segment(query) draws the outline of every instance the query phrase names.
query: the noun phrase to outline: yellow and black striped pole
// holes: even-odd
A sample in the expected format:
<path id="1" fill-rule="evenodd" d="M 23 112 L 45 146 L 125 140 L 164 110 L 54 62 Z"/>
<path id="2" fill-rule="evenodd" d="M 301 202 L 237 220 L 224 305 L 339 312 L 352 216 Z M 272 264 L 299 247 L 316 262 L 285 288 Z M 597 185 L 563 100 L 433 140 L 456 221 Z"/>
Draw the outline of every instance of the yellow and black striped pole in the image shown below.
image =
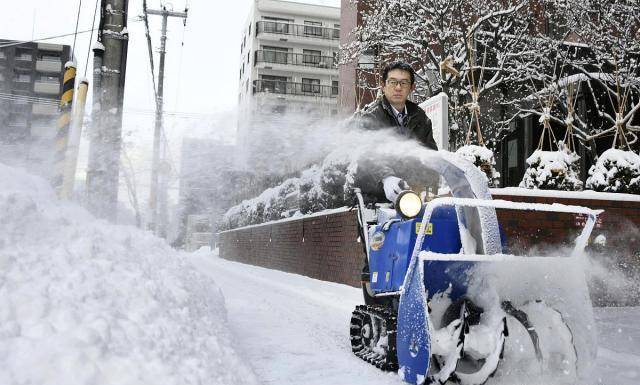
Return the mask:
<path id="1" fill-rule="evenodd" d="M 65 159 L 70 125 L 72 118 L 72 110 L 76 70 L 76 64 L 70 61 L 65 64 L 65 68 L 63 80 L 63 87 L 61 95 L 59 108 L 60 114 L 57 124 L 57 130 L 55 139 L 54 172 L 52 180 L 52 185 L 60 197 L 64 180 L 65 164 Z"/>

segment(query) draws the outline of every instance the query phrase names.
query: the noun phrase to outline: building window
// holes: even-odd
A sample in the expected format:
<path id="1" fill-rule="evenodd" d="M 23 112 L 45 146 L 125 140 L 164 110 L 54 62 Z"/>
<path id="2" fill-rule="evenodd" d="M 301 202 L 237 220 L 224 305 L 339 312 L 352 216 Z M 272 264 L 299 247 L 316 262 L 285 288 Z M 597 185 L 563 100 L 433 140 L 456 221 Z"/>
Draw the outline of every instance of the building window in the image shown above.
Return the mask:
<path id="1" fill-rule="evenodd" d="M 288 64 L 288 48 L 281 47 L 267 46 L 263 46 L 263 58 L 265 62 L 283 64 Z"/>
<path id="2" fill-rule="evenodd" d="M 317 66 L 320 63 L 321 59 L 321 51 L 315 50 L 313 50 L 303 49 L 303 63 L 309 65 L 313 65 Z"/>
<path id="3" fill-rule="evenodd" d="M 18 56 L 17 54 L 15 60 L 28 61 L 32 61 L 33 57 L 32 54 L 28 53 L 20 53 Z"/>
<path id="4" fill-rule="evenodd" d="M 287 92 L 287 77 L 280 76 L 266 75 L 261 75 L 262 91 L 286 94 Z"/>
<path id="5" fill-rule="evenodd" d="M 248 52 L 247 55 L 247 63 L 249 66 L 250 62 L 250 52 Z"/>
<path id="6" fill-rule="evenodd" d="M 248 35 L 251 36 L 251 26 L 252 26 L 250 22 L 248 29 Z"/>
<path id="7" fill-rule="evenodd" d="M 20 83 L 27 83 L 31 82 L 31 76 L 28 74 L 16 73 L 14 76 L 14 81 Z"/>
<path id="8" fill-rule="evenodd" d="M 5 51 L 0 51 L 0 59 L 5 59 L 6 57 L 5 53 L 3 52 Z"/>
<path id="9" fill-rule="evenodd" d="M 46 54 L 42 54 L 40 55 L 39 56 L 39 60 L 45 61 L 56 62 L 60 62 L 60 57 L 55 55 Z"/>
<path id="10" fill-rule="evenodd" d="M 338 95 L 339 91 L 339 82 L 337 81 L 332 81 L 332 87 L 331 91 L 332 95 Z"/>
<path id="11" fill-rule="evenodd" d="M 54 83 L 56 84 L 60 82 L 59 78 L 55 76 L 53 76 L 41 75 L 38 79 L 38 81 L 48 83 Z"/>
<path id="12" fill-rule="evenodd" d="M 302 78 L 302 90 L 303 92 L 316 93 L 320 93 L 320 80 L 318 79 Z"/>
<path id="13" fill-rule="evenodd" d="M 305 24 L 304 31 L 305 35 L 316 36 L 322 36 L 322 24 L 321 22 L 309 21 L 305 20 L 304 23 Z"/>
<path id="14" fill-rule="evenodd" d="M 290 23 L 292 23 L 292 20 L 274 17 L 263 16 L 262 19 L 265 21 L 263 25 L 264 29 L 264 32 L 270 33 L 289 34 Z"/>

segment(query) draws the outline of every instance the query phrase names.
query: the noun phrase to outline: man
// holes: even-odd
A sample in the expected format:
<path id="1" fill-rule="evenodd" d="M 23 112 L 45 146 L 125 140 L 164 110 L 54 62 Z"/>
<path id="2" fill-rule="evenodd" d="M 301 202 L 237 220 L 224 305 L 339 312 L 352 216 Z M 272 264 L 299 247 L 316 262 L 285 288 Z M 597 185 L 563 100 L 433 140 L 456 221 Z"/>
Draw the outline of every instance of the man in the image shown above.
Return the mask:
<path id="1" fill-rule="evenodd" d="M 358 119 L 362 128 L 375 130 L 380 129 L 392 129 L 402 136 L 416 139 L 424 146 L 430 149 L 437 150 L 437 146 L 433 138 L 431 122 L 422 109 L 416 104 L 408 100 L 408 96 L 415 90 L 415 76 L 413 68 L 409 64 L 402 62 L 394 62 L 384 67 L 382 74 L 381 88 L 383 93 L 381 98 L 365 107 Z M 387 200 L 394 202 L 400 191 L 408 189 L 409 185 L 403 180 L 397 177 L 391 165 L 365 158 L 361 164 L 366 171 L 356 176 L 357 184 L 361 185 L 363 191 L 373 196 L 380 196 L 383 191 Z M 373 183 L 377 184 L 374 189 Z"/>
<path id="2" fill-rule="evenodd" d="M 408 96 L 415 90 L 415 75 L 411 66 L 403 62 L 395 62 L 387 65 L 383 70 L 381 86 L 383 93 L 383 97 L 367 106 L 360 116 L 363 128 L 368 129 L 393 128 L 403 136 L 418 139 L 424 146 L 437 151 L 437 146 L 433 138 L 431 122 L 422 109 L 416 104 L 408 100 Z"/>

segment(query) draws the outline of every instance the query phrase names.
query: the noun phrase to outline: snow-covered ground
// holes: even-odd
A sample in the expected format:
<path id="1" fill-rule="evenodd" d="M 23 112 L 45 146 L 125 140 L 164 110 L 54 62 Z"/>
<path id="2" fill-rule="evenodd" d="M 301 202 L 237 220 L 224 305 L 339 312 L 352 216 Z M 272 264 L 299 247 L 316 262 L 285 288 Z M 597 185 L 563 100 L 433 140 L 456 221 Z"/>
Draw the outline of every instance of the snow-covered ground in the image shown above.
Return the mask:
<path id="1" fill-rule="evenodd" d="M 361 302 L 360 290 L 347 286 L 223 260 L 205 249 L 191 254 L 177 252 L 149 233 L 130 226 L 115 226 L 94 218 L 75 204 L 58 201 L 45 180 L 27 175 L 23 171 L 0 164 L 0 349 L 0 385 L 173 384 L 250 385 L 259 384 L 352 385 L 403 384 L 396 374 L 381 372 L 352 355 L 349 343 L 349 322 L 352 309 Z M 601 335 L 596 383 L 608 385 L 634 385 L 640 383 L 640 329 L 637 325 L 640 308 L 597 309 L 599 331 Z"/>
<path id="2" fill-rule="evenodd" d="M 352 385 L 403 384 L 397 375 L 382 372 L 357 358 L 351 353 L 349 342 L 349 329 L 350 313 L 356 305 L 363 303 L 360 290 L 344 285 L 321 281 L 301 276 L 233 262 L 218 258 L 215 253 L 202 250 L 189 257 L 193 264 L 202 272 L 212 277 L 220 287 L 224 296 L 231 330 L 236 339 L 236 348 L 252 366 L 263 384 L 294 385 L 300 384 L 315 385 L 337 384 Z M 598 308 L 596 312 L 598 331 L 600 336 L 596 371 L 594 375 L 595 383 L 605 385 L 637 385 L 640 381 L 640 327 L 637 322 L 640 317 L 640 308 Z"/>

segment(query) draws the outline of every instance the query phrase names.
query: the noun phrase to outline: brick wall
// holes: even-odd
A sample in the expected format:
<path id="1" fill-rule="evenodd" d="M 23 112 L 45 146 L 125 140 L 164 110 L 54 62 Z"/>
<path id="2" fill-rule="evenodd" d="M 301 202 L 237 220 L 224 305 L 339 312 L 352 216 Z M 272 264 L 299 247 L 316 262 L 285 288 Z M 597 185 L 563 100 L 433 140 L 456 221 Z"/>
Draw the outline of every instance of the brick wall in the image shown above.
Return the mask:
<path id="1" fill-rule="evenodd" d="M 342 211 L 295 220 L 290 220 L 232 230 L 218 234 L 220 254 L 222 258 L 303 275 L 322 280 L 347 284 L 358 288 L 363 257 L 362 244 L 358 242 L 356 211 Z M 554 203 L 583 206 L 605 210 L 592 234 L 596 235 L 603 234 L 607 239 L 606 249 L 600 251 L 604 257 L 633 277 L 640 277 L 640 261 L 636 255 L 640 249 L 640 201 L 593 199 L 581 198 L 581 193 L 562 193 L 568 197 L 505 195 L 497 188 L 493 193 L 495 198 L 523 202 Z M 573 241 L 585 219 L 570 214 L 498 210 L 498 219 L 506 235 L 511 252 L 519 253 L 537 245 L 561 244 Z M 612 303 L 616 301 L 609 299 L 604 302 Z"/>
<path id="2" fill-rule="evenodd" d="M 493 199 L 513 200 L 518 202 L 574 205 L 606 210 L 600 215 L 592 234 L 592 239 L 601 234 L 606 237 L 608 252 L 626 255 L 632 255 L 640 250 L 640 201 L 612 200 L 584 198 L 584 194 L 578 193 L 564 193 L 562 197 L 548 196 L 500 195 L 500 188 L 493 191 Z M 579 215 L 558 213 L 534 212 L 527 212 L 515 210 L 497 210 L 498 218 L 512 251 L 516 253 L 533 246 L 542 244 L 551 245 L 568 244 L 573 241 L 586 221 L 585 217 Z M 604 196 L 608 194 L 597 194 Z"/>
<path id="3" fill-rule="evenodd" d="M 357 220 L 354 211 L 343 211 L 324 215 L 313 216 L 295 220 L 289 220 L 228 231 L 219 234 L 218 240 L 221 257 L 231 260 L 302 275 L 322 280 L 347 284 L 356 287 L 360 287 L 360 275 L 363 264 L 363 251 L 362 244 L 358 242 Z"/>

